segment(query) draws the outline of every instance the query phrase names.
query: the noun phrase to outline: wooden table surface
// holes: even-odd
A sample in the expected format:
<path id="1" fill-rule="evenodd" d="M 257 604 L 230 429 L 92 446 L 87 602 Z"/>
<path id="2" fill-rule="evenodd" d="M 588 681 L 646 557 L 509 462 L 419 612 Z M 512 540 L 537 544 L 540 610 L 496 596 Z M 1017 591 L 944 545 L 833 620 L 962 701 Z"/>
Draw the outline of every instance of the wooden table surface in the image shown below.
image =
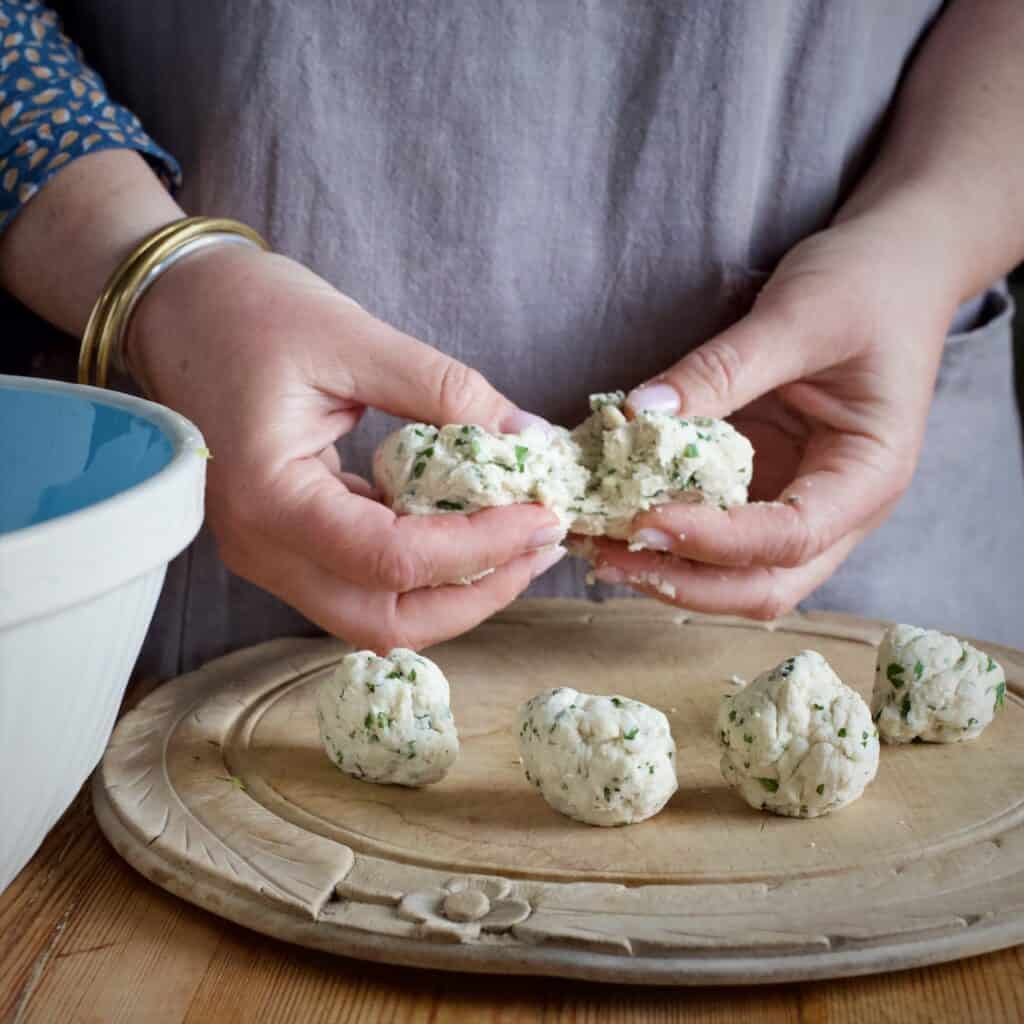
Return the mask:
<path id="1" fill-rule="evenodd" d="M 33 860 L 0 898 L 0 1022 L 147 1022 L 301 1022 L 501 1024 L 694 1021 L 793 1022 L 900 1022 L 1019 1022 L 1024 1020 L 1024 946 L 956 963 L 895 974 L 829 982 L 746 988 L 666 989 L 629 988 L 553 980 L 453 975 L 372 965 L 307 951 L 254 934 L 183 902 L 144 880 L 113 852 L 95 825 L 87 791 L 83 791 Z"/>

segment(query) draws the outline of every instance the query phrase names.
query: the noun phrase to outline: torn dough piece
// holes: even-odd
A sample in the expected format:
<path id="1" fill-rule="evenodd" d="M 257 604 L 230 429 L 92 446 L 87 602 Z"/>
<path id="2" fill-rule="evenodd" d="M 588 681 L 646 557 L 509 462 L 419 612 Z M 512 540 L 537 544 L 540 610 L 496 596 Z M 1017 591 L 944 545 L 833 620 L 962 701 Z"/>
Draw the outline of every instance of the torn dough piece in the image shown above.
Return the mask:
<path id="1" fill-rule="evenodd" d="M 872 702 L 872 712 L 882 739 L 890 743 L 905 743 L 918 739 L 929 742 L 952 743 L 976 738 L 992 720 L 996 711 L 1004 705 L 1006 682 L 1004 670 L 991 657 L 967 643 L 937 631 L 900 624 L 887 628 L 879 646 Z"/>
<path id="2" fill-rule="evenodd" d="M 628 539 L 632 517 L 656 505 L 672 501 L 703 502 L 726 507 L 745 503 L 752 472 L 753 449 L 749 441 L 726 422 L 700 417 L 689 419 L 645 411 L 629 422 L 622 412 L 623 392 L 591 396 L 592 415 L 571 433 L 555 426 L 549 433 L 535 426 L 517 435 L 493 435 L 474 425 L 451 425 L 440 428 L 411 423 L 384 440 L 375 459 L 375 480 L 395 511 L 403 515 L 466 512 L 524 502 L 539 502 L 551 508 L 570 531 L 579 534 Z"/>
<path id="3" fill-rule="evenodd" d="M 459 740 L 451 711 L 448 681 L 436 664 L 408 649 L 395 648 L 383 659 L 368 650 L 348 654 L 318 690 L 317 713 L 322 743 L 329 758 L 344 772 L 366 781 L 420 787 L 442 780 L 459 755 Z"/>
<path id="4" fill-rule="evenodd" d="M 684 418 L 657 412 L 641 412 L 631 421 L 623 415 L 624 394 L 616 393 L 591 396 L 592 415 L 573 431 L 572 437 L 579 447 L 580 457 L 589 474 L 587 489 L 570 528 L 573 532 L 628 540 L 633 517 L 639 512 L 669 501 L 714 504 L 724 508 L 745 504 L 752 474 L 753 448 L 750 441 L 725 421 L 702 417 Z"/>
<path id="5" fill-rule="evenodd" d="M 541 427 L 529 427 L 520 434 L 492 434 L 474 425 L 450 425 L 438 428 L 424 424 L 409 424 L 385 439 L 376 454 L 374 467 L 376 482 L 398 514 L 472 513 L 481 509 L 535 501 L 552 508 L 568 528 L 570 506 L 586 485 L 586 473 L 577 460 L 577 450 L 566 430 L 556 430 L 550 437 Z"/>
<path id="6" fill-rule="evenodd" d="M 753 807 L 792 817 L 817 817 L 842 807 L 858 798 L 877 772 L 879 753 L 878 735 L 867 705 L 858 693 L 843 683 L 820 653 L 806 649 L 756 678 L 736 693 L 723 696 L 717 722 L 721 752 L 721 771 L 726 781 Z"/>
<path id="7" fill-rule="evenodd" d="M 516 724 L 525 777 L 555 810 L 577 820 L 596 826 L 615 826 L 640 822 L 659 812 L 677 788 L 676 749 L 665 714 L 647 705 L 624 697 L 594 696 L 563 687 L 539 693 L 522 707 Z"/>

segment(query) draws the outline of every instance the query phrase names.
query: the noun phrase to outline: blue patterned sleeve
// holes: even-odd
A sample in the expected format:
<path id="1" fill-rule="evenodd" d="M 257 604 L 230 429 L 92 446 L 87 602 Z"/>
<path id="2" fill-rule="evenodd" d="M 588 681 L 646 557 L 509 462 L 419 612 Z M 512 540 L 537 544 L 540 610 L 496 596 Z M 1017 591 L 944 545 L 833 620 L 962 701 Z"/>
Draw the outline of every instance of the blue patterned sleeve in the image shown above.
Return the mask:
<path id="1" fill-rule="evenodd" d="M 0 234 L 25 204 L 59 169 L 82 155 L 107 149 L 131 149 L 144 154 L 169 189 L 180 185 L 180 169 L 174 158 L 159 146 L 143 130 L 137 117 L 109 97 L 100 77 L 85 64 L 80 49 L 63 34 L 58 16 L 38 0 L 0 0 Z"/>

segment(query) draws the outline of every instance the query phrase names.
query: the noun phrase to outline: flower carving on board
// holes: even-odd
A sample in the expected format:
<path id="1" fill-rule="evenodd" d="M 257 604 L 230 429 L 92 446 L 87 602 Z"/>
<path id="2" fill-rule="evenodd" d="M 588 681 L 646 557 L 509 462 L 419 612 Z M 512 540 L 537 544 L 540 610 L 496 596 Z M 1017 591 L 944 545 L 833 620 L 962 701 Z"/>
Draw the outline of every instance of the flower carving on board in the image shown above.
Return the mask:
<path id="1" fill-rule="evenodd" d="M 400 918 L 417 924 L 421 936 L 452 942 L 464 942 L 479 938 L 481 932 L 496 934 L 505 932 L 526 920 L 531 912 L 531 905 L 523 899 L 510 896 L 512 885 L 508 880 L 496 877 L 455 877 L 446 882 L 443 887 L 420 890 L 405 895 L 400 902 L 397 911 Z"/>

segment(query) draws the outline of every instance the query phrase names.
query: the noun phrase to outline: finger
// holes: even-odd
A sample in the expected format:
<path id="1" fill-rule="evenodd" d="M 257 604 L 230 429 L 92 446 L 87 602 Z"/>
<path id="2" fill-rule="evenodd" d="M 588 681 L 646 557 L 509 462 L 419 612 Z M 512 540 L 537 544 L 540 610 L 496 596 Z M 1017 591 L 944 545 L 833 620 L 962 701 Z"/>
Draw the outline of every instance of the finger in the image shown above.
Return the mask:
<path id="1" fill-rule="evenodd" d="M 403 644 L 414 649 L 463 633 L 509 604 L 537 577 L 559 562 L 567 553 L 565 547 L 553 546 L 517 558 L 469 586 L 447 586 L 429 590 L 422 589 L 400 596 L 398 603 L 402 634 L 409 643 Z"/>
<path id="2" fill-rule="evenodd" d="M 894 504 L 909 482 L 910 472 L 890 451 L 863 437 L 844 437 L 836 440 L 830 449 L 809 450 L 796 477 L 776 502 L 755 503 L 725 510 L 703 505 L 665 504 L 640 515 L 633 522 L 631 540 L 634 546 L 669 552 L 688 559 L 723 566 L 770 566 L 791 567 L 806 564 Z"/>
<path id="3" fill-rule="evenodd" d="M 349 491 L 358 496 L 372 500 L 376 502 L 380 500 L 380 495 L 377 489 L 368 480 L 355 474 L 344 472 L 340 472 L 339 477 L 340 481 Z"/>
<path id="4" fill-rule="evenodd" d="M 666 372 L 630 392 L 626 400 L 627 408 L 634 414 L 644 411 L 702 415 L 723 418 L 776 388 L 837 363 L 842 356 L 821 339 L 810 335 L 804 325 L 782 315 L 771 305 L 759 306 L 727 330 L 692 351 Z"/>
<path id="5" fill-rule="evenodd" d="M 548 425 L 543 419 L 521 410 L 491 386 L 479 372 L 377 319 L 357 307 L 346 312 L 360 341 L 360 358 L 336 365 L 326 384 L 333 382 L 346 395 L 358 397 L 359 401 L 397 416 L 442 425 L 454 423 L 479 425 L 493 432 L 519 432 L 530 424 Z"/>
<path id="6" fill-rule="evenodd" d="M 360 648 L 369 648 L 383 655 L 397 646 L 418 649 L 465 632 L 513 600 L 537 576 L 563 557 L 564 549 L 550 548 L 521 556 L 471 586 L 448 586 L 401 595 L 381 591 L 371 592 L 337 579 L 310 559 L 280 549 L 265 557 L 246 577 L 279 596 L 318 626 Z"/>
<path id="7" fill-rule="evenodd" d="M 320 460 L 327 468 L 332 475 L 341 479 L 342 473 L 342 465 L 340 455 L 336 447 L 332 444 L 321 450 L 317 456 Z"/>
<path id="8" fill-rule="evenodd" d="M 695 611 L 711 614 L 730 614 L 761 620 L 772 620 L 791 610 L 805 597 L 829 578 L 867 531 L 863 530 L 845 537 L 837 544 L 805 565 L 789 569 L 770 567 L 727 569 L 650 553 L 632 554 L 620 546 L 618 551 L 600 550 L 595 576 L 604 582 L 625 584 L 661 601 Z"/>
<path id="9" fill-rule="evenodd" d="M 448 582 L 499 566 L 527 552 L 557 543 L 565 533 L 553 512 L 539 505 L 523 505 L 485 510 L 472 515 L 452 514 L 396 517 L 388 507 L 349 492 L 318 459 L 293 461 L 275 486 L 274 501 L 263 502 L 265 508 L 254 512 L 257 530 L 274 546 L 281 545 L 320 564 L 333 575 L 366 588 L 400 593 Z"/>
<path id="10" fill-rule="evenodd" d="M 331 475 L 335 477 L 351 492 L 362 497 L 374 500 L 379 500 L 380 496 L 376 488 L 366 479 L 356 474 L 343 471 L 340 456 L 334 445 L 330 445 L 319 453 L 318 458 L 327 468 Z"/>

